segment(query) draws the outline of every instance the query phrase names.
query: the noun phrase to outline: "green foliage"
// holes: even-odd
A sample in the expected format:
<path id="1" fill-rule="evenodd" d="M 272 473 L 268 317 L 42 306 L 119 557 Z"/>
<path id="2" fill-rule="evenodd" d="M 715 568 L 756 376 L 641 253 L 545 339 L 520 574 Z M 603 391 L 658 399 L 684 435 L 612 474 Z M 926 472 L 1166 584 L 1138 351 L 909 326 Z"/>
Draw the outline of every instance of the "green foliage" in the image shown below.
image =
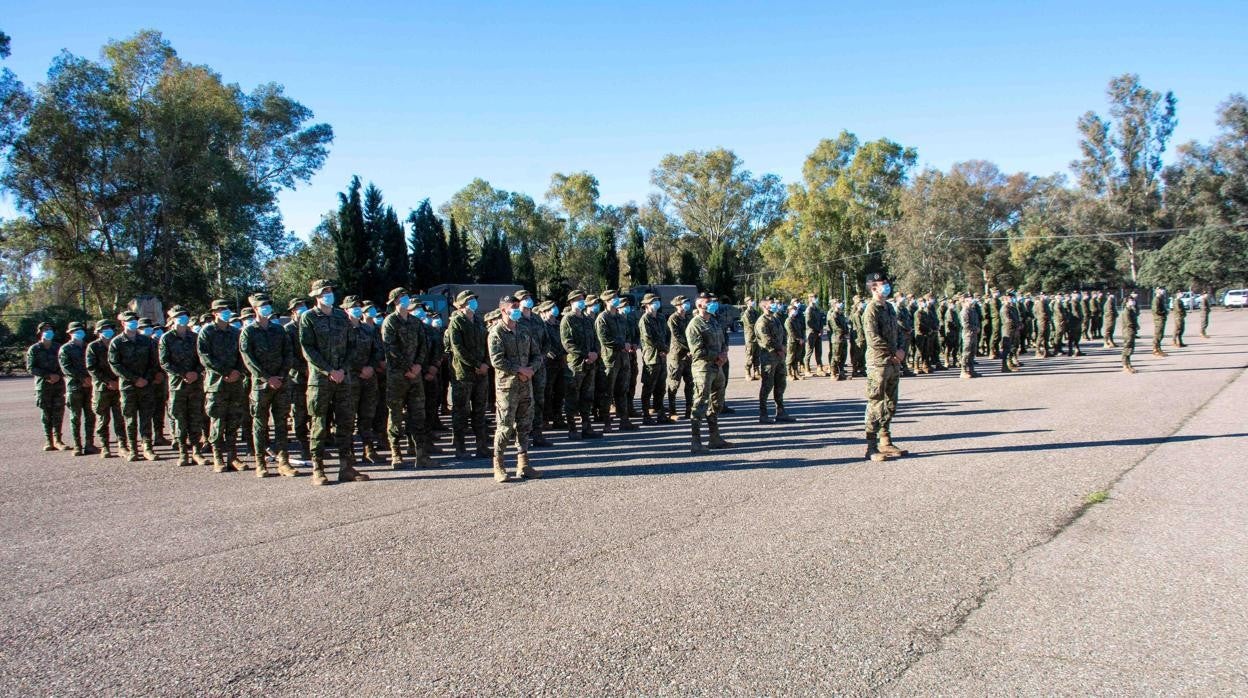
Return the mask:
<path id="1" fill-rule="evenodd" d="M 284 310 L 286 303 L 293 297 L 305 298 L 310 290 L 310 282 L 315 279 L 326 278 L 336 278 L 338 271 L 335 258 L 335 244 L 328 231 L 329 227 L 323 223 L 311 236 L 307 243 L 296 243 L 291 252 L 269 262 L 264 272 L 264 284 L 278 305 Z M 332 217 L 325 220 L 332 222 Z"/>
<path id="2" fill-rule="evenodd" d="M 629 238 L 626 250 L 629 282 L 631 287 L 643 286 L 649 284 L 649 273 L 645 242 L 641 227 L 635 223 L 629 227 Z"/>
<path id="3" fill-rule="evenodd" d="M 435 215 L 427 198 L 408 216 L 408 222 L 411 227 L 409 242 L 411 251 L 409 263 L 410 282 L 417 289 L 428 289 L 439 284 L 455 280 L 451 276 L 450 253 L 447 234 L 440 218 Z"/>
<path id="4" fill-rule="evenodd" d="M 515 271 L 514 282 L 536 294 L 538 287 L 536 272 L 528 241 L 524 240 L 521 244 L 519 252 L 513 258 L 512 267 Z"/>
<path id="5" fill-rule="evenodd" d="M 695 254 L 690 249 L 682 249 L 679 254 L 679 266 L 677 274 L 677 283 L 683 284 L 692 285 L 700 289 L 703 288 L 701 276 L 701 266 Z"/>
<path id="6" fill-rule="evenodd" d="M 708 259 L 707 266 L 707 283 L 710 290 L 726 302 L 731 302 L 735 297 L 735 256 L 732 248 L 724 241 L 714 246 Z"/>
<path id="7" fill-rule="evenodd" d="M 1248 284 L 1248 232 L 1235 231 L 1223 226 L 1210 226 L 1174 238 L 1157 251 L 1148 254 L 1140 270 L 1141 283 L 1175 289 L 1198 289 L 1211 292 L 1216 289 Z"/>
<path id="8" fill-rule="evenodd" d="M 361 191 L 362 186 L 359 176 L 353 176 L 346 193 L 339 193 L 339 206 L 336 213 L 327 226 L 327 232 L 334 241 L 337 272 L 332 278 L 341 286 L 340 295 L 360 294 L 364 286 L 365 277 L 369 270 L 371 253 L 365 229 Z"/>
<path id="9" fill-rule="evenodd" d="M 1118 251 L 1111 243 L 1092 237 L 1071 237 L 1055 241 L 1047 240 L 1027 248 L 1018 267 L 1022 275 L 1017 282 L 1020 287 L 1035 292 L 1043 291 L 1051 293 L 1107 285 L 1118 285 L 1120 275 L 1117 268 Z"/>
<path id="10" fill-rule="evenodd" d="M 465 233 L 459 229 L 454 218 L 452 216 L 447 234 L 448 246 L 448 277 L 446 281 L 451 282 L 466 283 L 472 280 L 473 261 Z"/>
<path id="11" fill-rule="evenodd" d="M 476 267 L 476 278 L 478 282 L 483 284 L 514 283 L 514 276 L 510 253 L 506 238 L 502 233 L 496 231 L 486 238 L 481 248 L 481 252 Z"/>
<path id="12" fill-rule="evenodd" d="M 620 269 L 616 238 L 616 230 L 608 225 L 600 224 L 597 229 L 599 243 L 597 253 L 597 280 L 601 285 L 601 289 L 618 289 L 620 280 Z"/>

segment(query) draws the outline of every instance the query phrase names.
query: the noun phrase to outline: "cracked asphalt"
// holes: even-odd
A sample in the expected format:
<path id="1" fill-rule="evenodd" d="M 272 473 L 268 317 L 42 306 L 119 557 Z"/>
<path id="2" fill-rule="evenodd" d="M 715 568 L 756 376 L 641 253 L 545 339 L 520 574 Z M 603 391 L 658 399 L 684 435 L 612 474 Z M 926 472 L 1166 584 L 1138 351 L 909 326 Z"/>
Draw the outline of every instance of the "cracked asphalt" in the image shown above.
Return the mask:
<path id="1" fill-rule="evenodd" d="M 715 695 L 1169 693 L 1248 693 L 1248 521 L 1246 517 L 1248 312 L 1216 311 L 1209 341 L 1188 333 L 1191 345 L 1162 360 L 1137 351 L 1137 376 L 1121 374 L 1116 351 L 1091 347 L 1087 358 L 1024 359 L 1024 372 L 963 382 L 953 371 L 903 380 L 894 438 L 913 455 L 880 465 L 862 460 L 863 380 L 790 382 L 787 402 L 798 424 L 765 426 L 756 423 L 757 384 L 741 379 L 742 348 L 735 346 L 724 434 L 736 449 L 690 457 L 687 423 L 534 450 L 541 480 L 496 485 L 484 460 L 398 473 L 372 468 L 373 481 L 313 489 L 308 478 L 259 480 L 248 474 L 213 475 L 208 468 L 43 453 L 29 379 L 0 379 L 0 559 L 5 593 L 0 598 L 0 693 L 7 695 L 535 695 Z M 1085 505 L 1089 492 L 1108 490 L 1105 503 Z"/>

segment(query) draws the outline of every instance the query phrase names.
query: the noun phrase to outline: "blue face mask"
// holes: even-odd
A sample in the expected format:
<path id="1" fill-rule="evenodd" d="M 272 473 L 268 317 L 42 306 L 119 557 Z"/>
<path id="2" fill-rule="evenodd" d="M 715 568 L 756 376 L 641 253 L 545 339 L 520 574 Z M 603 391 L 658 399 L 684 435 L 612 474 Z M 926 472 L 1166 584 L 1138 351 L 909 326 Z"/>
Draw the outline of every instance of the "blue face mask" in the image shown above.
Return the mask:
<path id="1" fill-rule="evenodd" d="M 371 318 L 375 318 L 378 316 L 378 312 L 375 307 L 371 307 L 367 309 L 367 315 Z"/>
<path id="2" fill-rule="evenodd" d="M 300 316 L 305 313 L 308 312 L 308 308 L 305 306 L 298 306 L 295 312 L 296 316 Z"/>
<path id="3" fill-rule="evenodd" d="M 416 308 L 413 312 L 414 317 L 418 319 L 424 319 L 427 315 L 426 311 L 422 308 Z"/>
<path id="4" fill-rule="evenodd" d="M 160 339 L 161 336 L 163 336 L 163 331 L 159 329 L 154 329 L 152 333 L 153 338 L 156 339 Z"/>
<path id="5" fill-rule="evenodd" d="M 559 307 L 555 306 L 553 308 L 552 306 L 550 313 L 552 317 L 559 317 L 560 313 L 560 311 Z"/>
<path id="6" fill-rule="evenodd" d="M 509 311 L 509 315 L 510 319 L 514 321 L 518 321 L 523 316 L 522 310 L 518 308 L 514 308 Z"/>
<path id="7" fill-rule="evenodd" d="M 591 312 L 596 314 L 597 313 L 601 310 L 601 308 L 599 304 L 595 303 L 591 308 Z"/>
<path id="8" fill-rule="evenodd" d="M 652 302 L 650 305 L 651 309 L 657 312 L 660 308 L 661 307 L 661 303 L 656 301 L 657 302 Z"/>
<path id="9" fill-rule="evenodd" d="M 115 335 L 115 331 L 111 329 L 105 329 L 101 331 L 101 336 L 106 339 L 110 339 Z"/>
<path id="10" fill-rule="evenodd" d="M 572 303 L 573 309 L 579 312 L 584 310 L 586 306 L 584 300 L 577 300 Z"/>
<path id="11" fill-rule="evenodd" d="M 187 326 L 189 323 L 189 316 L 183 315 L 179 315 L 175 321 L 178 326 L 183 327 Z"/>
<path id="12" fill-rule="evenodd" d="M 684 302 L 681 306 L 683 310 L 687 312 L 691 310 L 691 304 L 688 302 Z"/>
<path id="13" fill-rule="evenodd" d="M 410 297 L 405 295 L 398 298 L 395 303 L 396 307 L 405 309 L 409 306 L 410 302 Z"/>
<path id="14" fill-rule="evenodd" d="M 522 307 L 525 308 L 530 309 L 534 307 L 534 302 L 532 298 L 525 298 L 522 302 Z"/>
<path id="15" fill-rule="evenodd" d="M 618 298 L 614 298 L 610 299 L 610 306 L 613 308 L 618 307 L 620 304 L 621 300 L 617 297 Z"/>
<path id="16" fill-rule="evenodd" d="M 353 307 L 348 309 L 348 314 L 353 318 L 358 319 L 362 318 L 363 314 L 363 309 L 359 307 Z"/>
<path id="17" fill-rule="evenodd" d="M 443 326 L 443 322 L 441 318 L 436 318 L 431 323 L 434 328 L 440 328 Z"/>
<path id="18" fill-rule="evenodd" d="M 887 297 L 891 295 L 891 291 L 892 289 L 891 284 L 886 282 L 882 285 L 881 290 L 883 297 Z"/>
<path id="19" fill-rule="evenodd" d="M 43 340 L 50 341 L 54 338 L 55 334 L 53 330 L 45 330 L 41 333 L 41 337 Z"/>
<path id="20" fill-rule="evenodd" d="M 242 323 L 237 321 L 232 323 L 231 322 L 231 326 L 236 329 L 241 329 L 242 327 Z"/>
<path id="21" fill-rule="evenodd" d="M 718 301 L 712 301 L 707 304 L 707 311 L 712 314 L 717 313 L 719 309 L 719 305 Z"/>
<path id="22" fill-rule="evenodd" d="M 775 303 L 773 303 L 769 305 L 769 311 L 772 313 L 776 313 L 779 309 L 779 305 Z"/>
<path id="23" fill-rule="evenodd" d="M 131 320 L 125 322 L 125 326 L 126 330 L 130 331 L 134 331 L 138 329 L 138 324 L 139 324 L 137 320 Z"/>
<path id="24" fill-rule="evenodd" d="M 335 299 L 335 294 L 332 292 L 326 292 L 320 297 L 323 304 L 327 306 L 333 306 Z"/>
<path id="25" fill-rule="evenodd" d="M 624 306 L 620 309 L 622 314 L 627 315 L 631 313 L 632 311 L 632 307 L 630 306 Z"/>
<path id="26" fill-rule="evenodd" d="M 259 308 L 259 313 L 260 317 L 264 318 L 268 318 L 272 316 L 273 310 L 270 305 L 264 305 Z"/>
<path id="27" fill-rule="evenodd" d="M 476 312 L 479 306 L 478 300 L 474 298 L 475 299 L 471 299 L 467 302 L 467 306 L 471 311 Z"/>
<path id="28" fill-rule="evenodd" d="M 140 332 L 145 336 L 151 336 L 153 332 L 153 328 L 145 328 Z"/>
<path id="29" fill-rule="evenodd" d="M 221 321 L 229 323 L 233 317 L 233 312 L 230 310 L 221 310 L 218 316 Z"/>

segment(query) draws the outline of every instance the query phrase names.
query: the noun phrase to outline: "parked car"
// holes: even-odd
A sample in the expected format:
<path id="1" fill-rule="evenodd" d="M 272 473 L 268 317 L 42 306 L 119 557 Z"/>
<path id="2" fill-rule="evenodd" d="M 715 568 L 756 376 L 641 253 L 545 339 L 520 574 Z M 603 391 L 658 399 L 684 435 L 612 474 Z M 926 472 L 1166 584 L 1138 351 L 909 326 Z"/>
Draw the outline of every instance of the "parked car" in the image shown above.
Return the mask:
<path id="1" fill-rule="evenodd" d="M 1200 299 L 1200 294 L 1194 293 L 1190 291 L 1186 291 L 1179 294 L 1175 297 L 1178 302 L 1182 303 L 1183 307 L 1189 310 L 1192 310 L 1198 308 Z"/>
<path id="2" fill-rule="evenodd" d="M 1224 307 L 1233 308 L 1241 308 L 1248 307 L 1248 289 L 1236 289 L 1229 290 L 1223 295 L 1221 303 Z"/>

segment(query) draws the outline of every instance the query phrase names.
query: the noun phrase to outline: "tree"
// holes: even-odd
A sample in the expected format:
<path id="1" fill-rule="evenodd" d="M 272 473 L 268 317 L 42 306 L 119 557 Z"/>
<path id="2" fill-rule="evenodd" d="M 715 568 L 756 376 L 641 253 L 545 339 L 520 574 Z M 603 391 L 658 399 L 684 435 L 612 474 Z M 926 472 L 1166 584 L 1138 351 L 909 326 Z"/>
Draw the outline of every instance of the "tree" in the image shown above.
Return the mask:
<path id="1" fill-rule="evenodd" d="M 409 242 L 411 250 L 409 272 L 411 282 L 416 288 L 427 289 L 452 279 L 451 270 L 450 252 L 447 235 L 441 220 L 435 215 L 427 198 L 408 216 L 408 222 L 411 227 Z"/>
<path id="2" fill-rule="evenodd" d="M 291 251 L 285 255 L 270 261 L 264 270 L 263 281 L 277 303 L 285 303 L 289 298 L 305 297 L 310 289 L 310 282 L 315 279 L 337 277 L 337 266 L 335 262 L 335 245 L 328 232 L 329 225 L 322 224 L 311 235 L 307 243 L 297 242 Z M 333 218 L 326 217 L 325 223 L 334 222 Z"/>
<path id="3" fill-rule="evenodd" d="M 466 283 L 472 280 L 472 257 L 468 247 L 466 236 L 458 227 L 454 217 L 451 217 L 447 233 L 448 251 L 448 270 L 447 281 L 455 283 Z"/>
<path id="4" fill-rule="evenodd" d="M 723 299 L 727 300 L 735 297 L 735 262 L 733 250 L 725 241 L 715 244 L 707 263 L 707 281 L 709 289 Z"/>
<path id="5" fill-rule="evenodd" d="M 508 244 L 505 236 L 500 232 L 496 231 L 487 237 L 482 246 L 476 269 L 476 278 L 479 283 L 487 284 L 514 283 L 514 276 Z"/>
<path id="6" fill-rule="evenodd" d="M 626 250 L 626 256 L 628 267 L 628 274 L 630 286 L 637 287 L 650 284 L 646 251 L 646 246 L 641 227 L 635 223 L 629 227 L 629 238 Z"/>
<path id="7" fill-rule="evenodd" d="M 1123 248 L 1127 256 L 1132 281 L 1137 281 L 1140 245 L 1148 240 L 1147 236 L 1118 234 L 1151 230 L 1160 223 L 1162 157 L 1176 124 L 1176 100 L 1172 92 L 1158 93 L 1142 86 L 1137 75 L 1125 74 L 1111 80 L 1107 92 L 1110 104 L 1108 120 L 1089 110 L 1079 120 L 1081 158 L 1071 163 L 1082 189 L 1089 194 L 1091 206 L 1084 214 L 1087 223 L 1105 233 L 1115 233 L 1105 237 Z"/>
<path id="8" fill-rule="evenodd" d="M 693 252 L 687 248 L 681 250 L 678 256 L 679 260 L 679 269 L 677 275 L 677 279 L 680 284 L 692 285 L 700 289 L 702 288 L 701 273 L 701 266 Z"/>
<path id="9" fill-rule="evenodd" d="M 364 300 L 371 300 L 377 303 L 384 303 L 389 290 L 394 286 L 387 286 L 387 276 L 384 271 L 384 246 L 387 235 L 386 226 L 386 208 L 381 190 L 371 183 L 364 190 L 362 209 L 364 256 L 361 284 L 353 289 Z"/>
<path id="10" fill-rule="evenodd" d="M 1178 161 L 1163 171 L 1165 209 L 1170 225 L 1182 227 L 1210 224 L 1248 222 L 1248 98 L 1241 94 L 1234 94 L 1218 108 L 1221 131 L 1208 146 L 1192 141 L 1178 147 Z"/>
<path id="11" fill-rule="evenodd" d="M 608 225 L 598 225 L 598 238 L 599 242 L 597 258 L 597 275 L 603 289 L 618 289 L 620 280 L 619 260 L 616 241 L 616 230 Z"/>
<path id="12" fill-rule="evenodd" d="M 1023 288 L 1036 292 L 1042 291 L 1051 293 L 1098 285 L 1106 281 L 1117 281 L 1117 251 L 1113 244 L 1093 236 L 1071 236 L 1060 240 L 1043 240 L 1038 244 L 1027 247 L 1019 253 L 1021 278 L 1019 282 Z"/>
<path id="13" fill-rule="evenodd" d="M 408 250 L 403 226 L 393 208 L 387 205 L 383 222 L 383 235 L 381 247 L 381 275 L 384 280 L 380 287 L 383 295 L 375 298 L 375 302 L 385 302 L 389 289 L 397 287 L 408 287 L 410 283 Z"/>
<path id="14" fill-rule="evenodd" d="M 512 266 L 514 271 L 514 282 L 536 294 L 538 287 L 538 282 L 536 276 L 536 271 L 528 239 L 521 243 L 519 252 L 513 257 Z"/>
<path id="15" fill-rule="evenodd" d="M 1175 237 L 1160 249 L 1147 255 L 1140 271 L 1140 279 L 1144 283 L 1172 288 L 1192 288 L 1212 292 L 1218 289 L 1248 283 L 1248 233 L 1231 230 L 1225 226 L 1209 226 Z"/>
<path id="16" fill-rule="evenodd" d="M 334 241 L 337 266 L 336 280 L 343 294 L 363 294 L 365 288 L 376 282 L 372 275 L 371 250 L 365 226 L 361 193 L 361 182 L 359 176 L 353 176 L 346 193 L 339 193 L 339 207 L 334 216 L 332 225 L 327 225 L 327 232 Z"/>

